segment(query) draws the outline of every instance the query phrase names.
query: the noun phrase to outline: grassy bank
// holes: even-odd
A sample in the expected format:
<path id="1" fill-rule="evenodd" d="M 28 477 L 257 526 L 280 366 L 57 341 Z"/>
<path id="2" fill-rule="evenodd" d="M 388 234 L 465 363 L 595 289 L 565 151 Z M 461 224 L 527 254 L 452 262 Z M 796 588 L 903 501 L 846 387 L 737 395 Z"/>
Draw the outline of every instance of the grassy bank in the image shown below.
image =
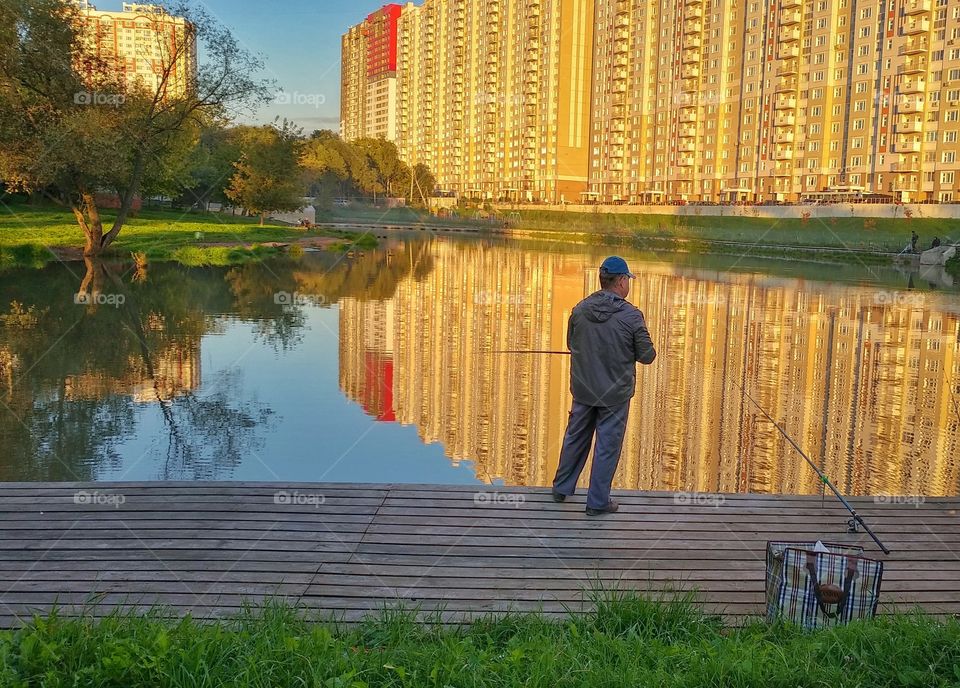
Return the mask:
<path id="1" fill-rule="evenodd" d="M 189 265 L 226 265 L 262 258 L 280 252 L 277 248 L 262 245 L 271 242 L 285 243 L 310 238 L 338 238 L 347 246 L 352 240 L 350 234 L 326 230 L 306 231 L 274 223 L 259 226 L 257 219 L 210 213 L 185 213 L 173 211 L 144 210 L 129 220 L 110 249 L 112 255 L 126 257 L 135 252 L 144 254 L 151 261 L 173 260 Z M 11 205 L 0 207 L 0 268 L 15 265 L 27 266 L 42 265 L 59 255 L 76 253 L 83 247 L 83 236 L 71 213 L 58 208 Z M 115 216 L 105 210 L 103 223 L 108 226 Z"/>
<path id="2" fill-rule="evenodd" d="M 910 242 L 911 232 L 916 231 L 920 236 L 919 247 L 927 248 L 935 235 L 945 241 L 949 238 L 960 241 L 960 223 L 954 220 L 915 218 L 859 218 L 853 217 L 797 219 L 772 219 L 749 217 L 719 217 L 660 215 L 600 214 L 526 210 L 520 212 L 515 224 L 519 228 L 559 236 L 583 232 L 593 234 L 626 237 L 645 245 L 656 242 L 658 248 L 665 248 L 668 243 L 679 246 L 683 241 L 725 242 L 773 247 L 815 247 L 833 249 L 882 252 L 899 252 Z"/>
<path id="3" fill-rule="evenodd" d="M 810 634 L 782 624 L 771 627 L 758 623 L 734 630 L 699 612 L 687 599 L 661 603 L 630 596 L 601 600 L 595 613 L 557 622 L 530 614 L 483 621 L 458 629 L 414 622 L 410 614 L 392 613 L 349 630 L 307 621 L 289 608 L 271 606 L 230 621 L 205 624 L 188 619 L 167 621 L 158 615 L 112 617 L 96 623 L 89 620 L 39 619 L 20 631 L 0 633 L 0 684 L 10 687 L 127 686 L 203 687 L 226 686 L 284 687 L 288 686 L 375 687 L 608 687 L 635 686 L 682 687 L 915 686 L 919 687 L 956 686 L 960 680 L 960 621 L 939 622 L 924 616 L 897 616 Z"/>

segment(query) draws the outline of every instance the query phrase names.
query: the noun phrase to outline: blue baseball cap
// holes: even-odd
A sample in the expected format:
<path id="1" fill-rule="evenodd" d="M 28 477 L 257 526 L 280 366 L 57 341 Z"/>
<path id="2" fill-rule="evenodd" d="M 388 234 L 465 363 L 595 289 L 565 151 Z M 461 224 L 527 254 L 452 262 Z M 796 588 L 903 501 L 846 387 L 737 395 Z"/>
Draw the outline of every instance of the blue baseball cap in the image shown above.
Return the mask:
<path id="1" fill-rule="evenodd" d="M 625 260 L 618 256 L 610 256 L 604 260 L 600 267 L 601 271 L 611 274 L 618 275 L 626 275 L 631 278 L 635 278 L 635 274 L 631 273 Z"/>

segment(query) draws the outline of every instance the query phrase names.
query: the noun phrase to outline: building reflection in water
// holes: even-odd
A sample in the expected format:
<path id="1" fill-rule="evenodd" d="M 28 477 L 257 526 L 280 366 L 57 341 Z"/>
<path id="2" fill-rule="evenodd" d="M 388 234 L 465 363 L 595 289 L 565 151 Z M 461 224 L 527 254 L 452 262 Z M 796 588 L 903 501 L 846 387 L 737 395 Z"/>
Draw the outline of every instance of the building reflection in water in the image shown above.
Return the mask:
<path id="1" fill-rule="evenodd" d="M 742 385 L 787 431 L 842 491 L 848 494 L 954 495 L 960 493 L 960 467 L 957 462 L 960 413 L 949 384 L 960 385 L 960 319 L 947 300 L 928 295 L 728 273 L 709 277 L 658 264 L 640 266 L 630 299 L 645 312 L 660 355 L 655 365 L 638 367 L 638 393 L 633 404 L 615 487 L 681 491 L 819 494 L 821 486 L 816 475 L 738 390 Z M 391 299 L 367 302 L 345 297 L 340 303 L 340 387 L 377 419 L 415 425 L 424 443 L 441 442 L 453 462 L 472 461 L 479 479 L 515 485 L 549 485 L 555 470 L 569 406 L 569 358 L 564 356 L 495 354 L 502 349 L 563 349 L 569 310 L 596 286 L 596 268 L 583 257 L 495 247 L 437 242 L 431 245 L 436 268 L 423 279 L 404 278 Z"/>

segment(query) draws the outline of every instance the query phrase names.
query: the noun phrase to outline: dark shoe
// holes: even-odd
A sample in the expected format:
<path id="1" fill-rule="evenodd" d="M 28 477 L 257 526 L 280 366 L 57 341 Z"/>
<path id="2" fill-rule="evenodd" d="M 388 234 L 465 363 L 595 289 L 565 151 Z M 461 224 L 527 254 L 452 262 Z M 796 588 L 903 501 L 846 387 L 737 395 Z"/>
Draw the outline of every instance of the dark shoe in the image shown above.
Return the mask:
<path id="1" fill-rule="evenodd" d="M 614 500 L 610 499 L 607 505 L 601 508 L 593 508 L 587 507 L 585 511 L 587 515 L 592 516 L 602 515 L 604 514 L 613 513 L 617 511 L 619 507 L 618 503 Z"/>
<path id="2" fill-rule="evenodd" d="M 566 498 L 566 495 L 553 491 L 552 496 L 554 502 L 564 502 Z"/>

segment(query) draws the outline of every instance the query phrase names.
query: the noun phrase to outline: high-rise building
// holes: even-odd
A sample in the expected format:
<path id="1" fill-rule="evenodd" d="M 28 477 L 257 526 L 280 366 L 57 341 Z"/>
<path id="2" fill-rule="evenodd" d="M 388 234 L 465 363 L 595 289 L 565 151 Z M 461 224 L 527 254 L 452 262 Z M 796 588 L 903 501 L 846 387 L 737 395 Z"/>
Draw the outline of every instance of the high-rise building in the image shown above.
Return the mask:
<path id="1" fill-rule="evenodd" d="M 577 201 L 586 188 L 590 111 L 589 107 L 593 30 L 593 0 L 427 0 L 420 6 L 409 3 L 399 13 L 397 39 L 397 127 L 394 139 L 408 164 L 425 163 L 435 172 L 440 188 L 482 199 Z M 349 140 L 361 130 L 355 108 L 349 103 L 342 106 L 342 134 Z M 344 62 L 353 76 L 360 72 L 353 65 L 356 53 L 350 40 L 353 29 L 343 38 Z M 353 83 L 345 88 L 355 102 Z"/>
<path id="2" fill-rule="evenodd" d="M 790 201 L 872 195 L 878 200 L 952 202 L 960 198 L 960 4 L 941 0 L 648 0 L 429 0 L 402 8 L 398 22 L 396 141 L 408 162 L 423 162 L 436 172 L 441 187 L 478 198 L 555 201 L 650 202 Z M 358 113 L 344 102 L 344 136 L 357 132 Z M 355 87 L 345 68 L 345 94 Z"/>
<path id="3" fill-rule="evenodd" d="M 150 93 L 160 93 L 163 97 L 180 97 L 195 85 L 197 74 L 197 51 L 193 24 L 180 17 L 173 16 L 159 5 L 124 3 L 120 12 L 98 10 L 87 0 L 74 0 L 80 11 L 81 35 L 88 49 L 122 77 L 129 88 L 144 88 Z"/>
<path id="4" fill-rule="evenodd" d="M 699 0 L 597 0 L 590 191 L 598 201 L 786 201 L 861 193 L 878 194 L 902 202 L 957 200 L 960 108 L 960 4 L 943 0 L 775 0 L 771 2 Z"/>
<path id="5" fill-rule="evenodd" d="M 342 84 L 341 89 L 341 135 L 348 140 L 366 137 L 397 141 L 398 95 L 397 65 L 398 59 L 398 29 L 402 7 L 398 4 L 388 4 L 368 16 L 363 23 L 351 28 L 341 39 Z"/>

